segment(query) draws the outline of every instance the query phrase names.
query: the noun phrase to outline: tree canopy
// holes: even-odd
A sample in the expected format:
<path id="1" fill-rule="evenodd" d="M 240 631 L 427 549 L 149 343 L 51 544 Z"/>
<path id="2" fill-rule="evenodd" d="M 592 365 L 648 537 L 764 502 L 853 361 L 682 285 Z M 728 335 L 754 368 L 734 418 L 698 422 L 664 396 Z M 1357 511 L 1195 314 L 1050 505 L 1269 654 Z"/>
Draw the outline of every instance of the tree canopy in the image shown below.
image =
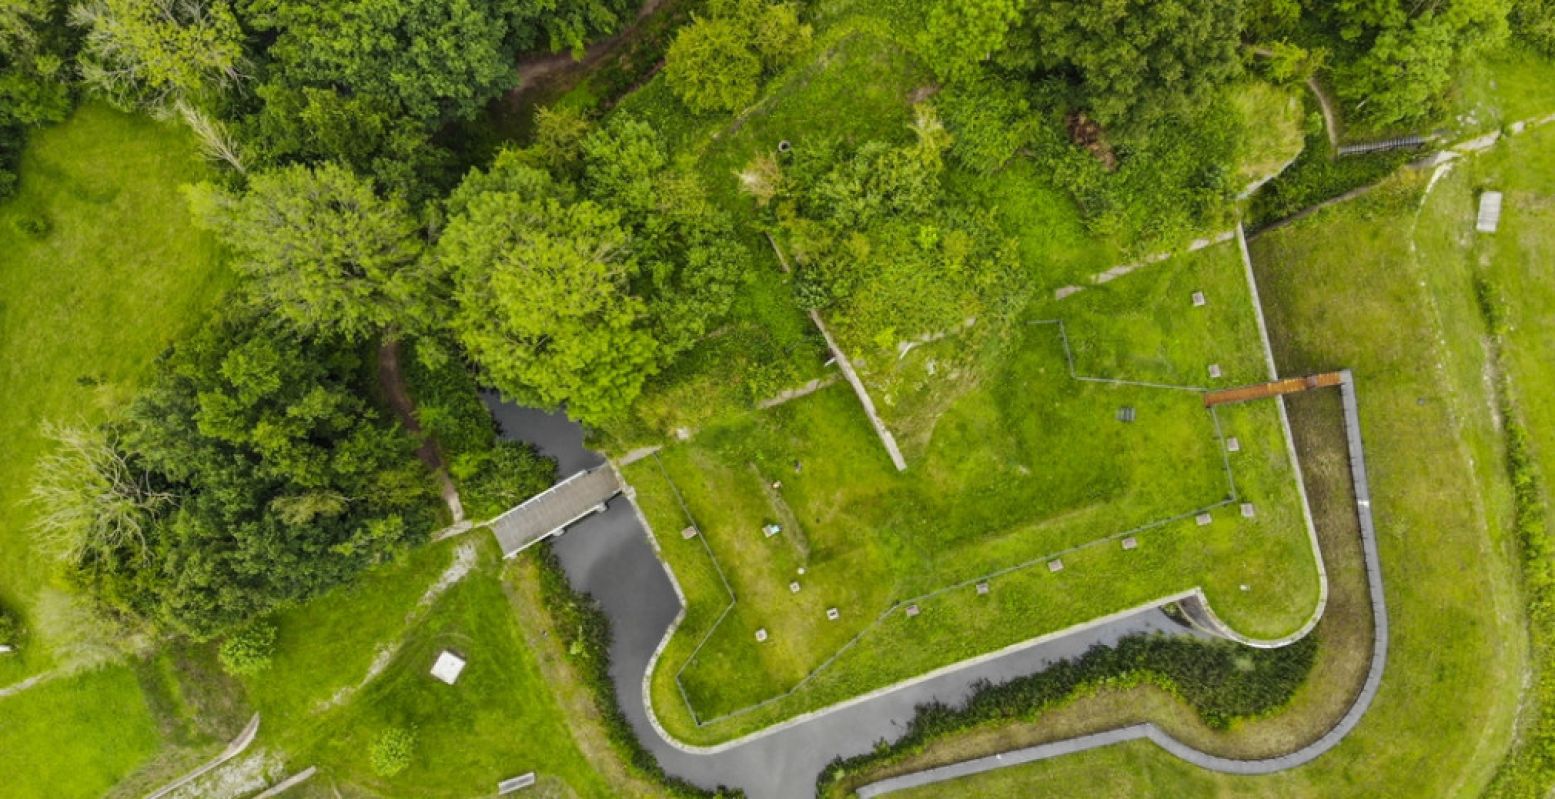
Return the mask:
<path id="1" fill-rule="evenodd" d="M 315 167 L 296 165 L 252 176 L 246 191 L 239 196 L 206 184 L 192 193 L 196 214 L 236 255 L 235 266 L 246 278 L 243 291 L 263 310 L 274 312 L 306 336 L 339 335 L 352 342 L 367 339 L 404 320 L 419 288 L 414 271 L 424 251 L 420 230 L 403 201 L 396 197 L 381 198 L 371 183 L 337 164 L 325 163 Z"/>
<path id="2" fill-rule="evenodd" d="M 1056 0 L 1031 4 L 1022 35 L 1012 33 L 1012 52 L 1004 57 L 1007 62 L 1069 77 L 1075 88 L 1075 103 L 1100 123 L 1137 125 L 1184 108 L 1210 90 L 1224 85 L 1241 72 L 1242 0 Z"/>
<path id="3" fill-rule="evenodd" d="M 710 15 L 697 18 L 677 34 L 666 56 L 665 77 L 671 89 L 691 109 L 698 112 L 733 111 L 748 105 L 755 97 L 763 74 L 774 72 L 806 47 L 811 37 L 811 27 L 800 22 L 797 8 L 791 3 L 770 3 L 763 0 L 714 0 L 709 6 Z"/>
<path id="4" fill-rule="evenodd" d="M 146 391 L 102 434 L 80 434 L 82 444 L 43 464 L 36 493 L 51 502 L 75 502 L 69 513 L 46 513 L 44 533 L 65 544 L 53 546 L 76 578 L 92 586 L 108 605 L 201 640 L 229 631 L 276 607 L 313 596 L 426 536 L 435 521 L 435 496 L 409 436 L 362 398 L 362 359 L 351 350 L 307 340 L 246 315 L 221 318 L 176 346 Z"/>

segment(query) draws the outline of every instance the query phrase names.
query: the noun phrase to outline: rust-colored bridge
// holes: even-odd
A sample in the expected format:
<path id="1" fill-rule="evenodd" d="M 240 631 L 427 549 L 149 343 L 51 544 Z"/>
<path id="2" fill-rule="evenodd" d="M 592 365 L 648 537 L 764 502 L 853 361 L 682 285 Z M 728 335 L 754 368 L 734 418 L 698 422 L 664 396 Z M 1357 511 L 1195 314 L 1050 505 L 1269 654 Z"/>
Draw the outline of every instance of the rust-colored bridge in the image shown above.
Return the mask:
<path id="1" fill-rule="evenodd" d="M 1204 403 L 1206 407 L 1243 402 L 1301 392 L 1315 389 L 1340 385 L 1343 379 L 1341 372 L 1327 372 L 1296 378 L 1291 378 L 1258 384 L 1207 392 L 1204 396 Z"/>

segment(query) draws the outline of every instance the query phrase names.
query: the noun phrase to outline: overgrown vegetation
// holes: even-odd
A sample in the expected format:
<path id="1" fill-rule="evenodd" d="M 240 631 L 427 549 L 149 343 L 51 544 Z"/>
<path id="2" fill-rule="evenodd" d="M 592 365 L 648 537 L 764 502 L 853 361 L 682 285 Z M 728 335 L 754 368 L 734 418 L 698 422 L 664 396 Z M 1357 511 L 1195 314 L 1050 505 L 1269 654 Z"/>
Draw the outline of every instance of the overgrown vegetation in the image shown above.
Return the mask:
<path id="1" fill-rule="evenodd" d="M 981 727 L 1031 719 L 1095 687 L 1117 688 L 1150 683 L 1185 701 L 1210 727 L 1225 728 L 1236 720 L 1257 717 L 1278 711 L 1302 685 L 1311 668 L 1319 644 L 1313 636 L 1279 649 L 1253 649 L 1222 641 L 1204 641 L 1172 636 L 1129 636 L 1113 646 L 1096 646 L 1077 659 L 1061 661 L 1032 675 L 974 688 L 964 705 L 954 707 L 938 703 L 918 706 L 900 739 L 877 746 L 873 752 L 835 760 L 817 776 L 818 796 L 845 796 L 856 786 L 847 779 L 915 753 L 937 741 Z"/>

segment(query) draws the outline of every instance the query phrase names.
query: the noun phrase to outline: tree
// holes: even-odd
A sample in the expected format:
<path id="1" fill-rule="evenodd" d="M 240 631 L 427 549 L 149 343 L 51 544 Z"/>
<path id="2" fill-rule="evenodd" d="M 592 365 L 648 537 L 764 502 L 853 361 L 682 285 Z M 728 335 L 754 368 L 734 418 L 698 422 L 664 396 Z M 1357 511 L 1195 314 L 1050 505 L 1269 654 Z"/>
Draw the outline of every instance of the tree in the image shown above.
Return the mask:
<path id="1" fill-rule="evenodd" d="M 110 429 L 113 456 L 84 459 L 100 476 L 82 479 L 89 486 L 113 485 L 118 470 L 172 498 L 141 514 L 136 534 L 94 538 L 69 565 L 71 576 L 88 586 L 108 606 L 202 640 L 229 632 L 278 607 L 310 598 L 425 537 L 435 521 L 436 500 L 427 475 L 414 456 L 415 442 L 364 399 L 361 356 L 351 349 L 308 341 L 255 317 L 234 313 L 218 319 L 172 349 L 150 384 Z M 70 512 L 77 518 L 99 520 L 100 492 L 55 492 L 51 500 L 82 506 Z M 109 495 L 120 504 L 121 489 Z"/>
<path id="2" fill-rule="evenodd" d="M 270 623 L 255 622 L 229 636 L 218 649 L 218 658 L 224 670 L 235 676 L 253 676 L 269 668 L 273 657 L 276 634 L 276 627 Z"/>
<path id="3" fill-rule="evenodd" d="M 508 151 L 487 173 L 474 173 L 451 201 L 452 216 L 437 245 L 438 259 L 453 279 L 458 309 L 452 324 L 462 343 L 500 390 L 521 400 L 546 406 L 565 405 L 573 417 L 593 423 L 620 413 L 637 397 L 645 379 L 658 369 L 658 347 L 645 326 L 646 304 L 628 290 L 639 269 L 618 213 L 589 200 L 569 201 L 546 172 L 521 164 L 517 152 Z"/>
<path id="4" fill-rule="evenodd" d="M 1383 126 L 1398 124 L 1434 112 L 1466 59 L 1503 43 L 1508 35 L 1509 0 L 1444 0 L 1432 3 L 1418 3 L 1401 0 L 1344 0 L 1327 9 L 1328 18 L 1361 55 L 1344 59 L 1336 70 L 1336 82 L 1340 96 L 1372 123 Z"/>
<path id="5" fill-rule="evenodd" d="M 942 80 L 951 81 L 967 79 L 976 75 L 978 66 L 1004 48 L 1009 31 L 1018 22 L 1029 0 L 936 0 L 929 9 L 926 24 L 920 36 L 920 43 L 933 70 Z"/>
<path id="6" fill-rule="evenodd" d="M 750 48 L 746 32 L 727 19 L 699 18 L 679 32 L 667 52 L 665 74 L 669 86 L 688 107 L 697 112 L 732 111 L 746 106 L 754 99 L 762 70 L 761 58 Z"/>
<path id="7" fill-rule="evenodd" d="M 1511 16 L 1511 22 L 1519 38 L 1546 54 L 1555 55 L 1555 0 L 1514 0 Z"/>
<path id="8" fill-rule="evenodd" d="M 255 175 L 240 196 L 205 184 L 190 193 L 197 217 L 236 253 L 235 266 L 246 279 L 244 290 L 260 307 L 281 317 L 306 336 L 337 334 L 352 342 L 367 339 L 405 320 L 407 306 L 412 303 L 417 289 L 415 268 L 423 252 L 417 224 L 404 203 L 396 197 L 381 198 L 369 181 L 336 164 L 326 163 L 316 167 L 294 166 Z"/>
<path id="9" fill-rule="evenodd" d="M 40 551 L 65 564 L 111 560 L 117 557 L 143 558 L 149 550 L 150 528 L 175 504 L 175 495 L 134 462 L 133 455 L 124 450 L 113 428 L 89 428 L 48 425 L 44 436 L 53 442 L 53 450 L 39 460 L 29 499 L 38 510 L 35 526 Z"/>
<path id="10" fill-rule="evenodd" d="M 698 112 L 733 111 L 748 105 L 755 97 L 762 75 L 777 71 L 808 46 L 812 32 L 811 27 L 800 22 L 797 7 L 791 3 L 773 3 L 762 0 L 715 0 L 709 4 L 709 16 L 697 18 L 678 33 L 666 56 L 666 77 L 672 90 L 691 109 Z"/>
<path id="11" fill-rule="evenodd" d="M 224 0 L 87 0 L 71 9 L 72 23 L 86 29 L 80 64 L 82 80 L 114 105 L 127 110 L 141 108 L 166 112 L 175 100 L 184 99 L 199 105 L 239 83 L 245 61 L 243 34 L 229 4 Z"/>
<path id="12" fill-rule="evenodd" d="M 1075 102 L 1093 118 L 1105 125 L 1121 123 L 1136 127 L 1164 115 L 1188 107 L 1208 91 L 1226 84 L 1241 73 L 1239 54 L 1243 0 L 1054 0 L 1033 4 L 1027 23 L 1029 33 L 1012 62 L 1068 76 L 1075 86 Z"/>
<path id="13" fill-rule="evenodd" d="M 511 87 L 517 78 L 511 63 L 518 47 L 528 39 L 516 34 L 506 4 L 488 0 L 346 0 L 330 4 L 298 0 L 253 0 L 245 7 L 249 23 L 276 36 L 268 50 L 281 82 L 295 86 L 344 87 L 350 95 L 397 108 L 424 125 L 470 115 L 493 94 Z"/>

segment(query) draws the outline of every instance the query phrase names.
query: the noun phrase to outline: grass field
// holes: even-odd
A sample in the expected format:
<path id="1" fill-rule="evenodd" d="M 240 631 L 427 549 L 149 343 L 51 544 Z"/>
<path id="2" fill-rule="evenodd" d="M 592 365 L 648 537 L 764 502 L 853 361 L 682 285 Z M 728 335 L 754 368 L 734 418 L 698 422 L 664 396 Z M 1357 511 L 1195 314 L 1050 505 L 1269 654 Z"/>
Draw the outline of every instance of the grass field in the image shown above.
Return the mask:
<path id="1" fill-rule="evenodd" d="M 1056 319 L 1064 319 L 1077 374 L 1176 386 L 1237 385 L 1266 375 L 1239 257 L 1229 244 L 1150 268 L 1072 298 L 1038 304 L 1005 347 L 988 353 L 990 378 L 960 391 L 904 474 L 895 473 L 847 386 L 839 384 L 727 427 L 708 430 L 626 470 L 668 560 L 689 596 L 689 613 L 654 674 L 655 709 L 676 734 L 699 740 L 726 738 L 983 652 L 1202 585 L 1225 620 L 1252 637 L 1276 637 L 1300 628 L 1315 608 L 1319 583 L 1273 404 L 1220 409 L 1217 425 L 1194 389 L 1076 381 L 1070 375 Z M 788 691 L 856 636 L 858 641 L 799 691 L 760 710 L 696 728 L 675 685 L 675 673 L 704 723 Z M 954 338 L 913 350 L 903 362 L 951 381 L 932 366 Z M 1257 517 L 1243 520 L 1229 499 L 1226 465 L 1231 465 L 1238 500 L 1254 502 Z M 990 596 L 978 596 L 971 582 L 1020 563 L 1027 567 L 994 579 Z M 1125 532 L 1144 527 L 1139 550 L 1124 552 L 1115 539 Z M 719 624 L 729 598 L 715 568 L 721 568 L 739 601 Z M 1214 524 L 1199 529 L 1189 516 L 1214 507 Z M 1115 418 L 1120 406 L 1134 407 L 1138 421 L 1126 425 Z M 1242 451 L 1224 457 L 1222 436 L 1238 437 Z M 683 540 L 688 511 L 702 536 Z M 1199 309 L 1188 298 L 1198 289 L 1214 300 Z M 1057 554 L 1066 567 L 1055 575 L 1043 564 Z M 910 600 L 923 612 L 910 619 L 901 610 Z M 766 645 L 752 639 L 759 627 L 772 636 Z M 782 525 L 782 534 L 763 536 L 767 523 Z"/>
<path id="2" fill-rule="evenodd" d="M 1479 793 L 1506 750 L 1528 661 L 1508 530 L 1510 505 L 1493 411 L 1484 374 L 1483 329 L 1471 290 L 1472 263 L 1460 251 L 1472 222 L 1466 189 L 1445 181 L 1419 211 L 1423 175 L 1409 175 L 1376 194 L 1255 240 L 1253 250 L 1281 368 L 1288 373 L 1346 365 L 1356 372 L 1392 629 L 1388 670 L 1375 705 L 1341 746 L 1310 766 L 1268 777 L 1242 778 L 1208 774 L 1141 743 L 1011 769 L 906 796 L 1067 796 L 1082 780 L 1088 796 L 1465 796 Z M 1082 717 L 1101 727 L 1145 717 L 1165 703 L 1123 699 L 1104 692 L 1036 725 Z M 1282 716 L 1232 731 L 1223 745 L 1233 749 L 1244 734 L 1277 735 Z M 1336 495 L 1317 496 L 1319 517 L 1334 513 Z M 1296 705 L 1318 698 L 1329 686 L 1315 686 Z"/>
<path id="3" fill-rule="evenodd" d="M 34 463 L 45 449 L 44 422 L 95 422 L 128 398 L 156 355 L 200 319 L 229 280 L 212 239 L 194 231 L 178 187 L 206 175 L 190 137 L 180 129 L 88 105 L 62 125 L 36 133 L 22 158 L 20 194 L 0 207 L 0 377 L 0 435 L 8 446 L 0 473 L 0 602 L 21 609 L 31 629 L 31 644 L 18 656 L 0 657 L 0 686 L 52 668 L 74 668 L 115 655 L 72 594 L 53 580 L 49 566 L 32 553 L 28 538 L 32 510 L 24 504 Z M 159 748 L 158 732 L 131 668 L 112 664 L 0 702 L 0 773 L 8 774 L 5 792 L 10 796 L 98 796 Z M 40 237 L 25 231 L 21 220 L 42 220 L 50 230 Z"/>
<path id="4" fill-rule="evenodd" d="M 488 793 L 501 778 L 537 771 L 544 795 L 605 797 L 618 794 L 580 752 L 572 731 L 537 664 L 535 647 L 516 614 L 538 610 L 518 607 L 505 585 L 504 567 L 489 536 L 480 530 L 464 540 L 424 547 L 402 562 L 373 570 L 360 581 L 278 615 L 277 653 L 272 668 L 244 680 L 251 704 L 266 720 L 255 746 L 283 758 L 289 772 L 316 764 L 324 776 L 300 795 L 330 796 L 336 789 L 348 796 L 466 797 Z M 367 752 L 377 736 L 392 727 L 416 730 L 417 743 L 411 766 L 397 776 L 385 778 L 373 774 Z M 435 681 L 428 672 L 439 651 L 453 649 L 469 661 L 454 687 Z M 460 548 L 473 548 L 463 576 L 451 581 Z"/>

